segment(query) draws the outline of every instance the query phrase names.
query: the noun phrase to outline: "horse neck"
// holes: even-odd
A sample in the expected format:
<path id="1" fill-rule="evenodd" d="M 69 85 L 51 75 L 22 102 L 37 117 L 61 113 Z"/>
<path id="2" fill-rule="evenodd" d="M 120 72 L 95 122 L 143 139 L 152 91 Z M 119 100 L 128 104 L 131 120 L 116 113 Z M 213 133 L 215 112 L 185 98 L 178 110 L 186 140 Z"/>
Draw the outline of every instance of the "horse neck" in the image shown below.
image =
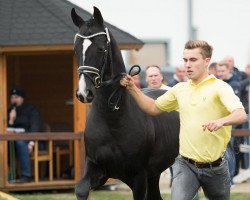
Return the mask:
<path id="1" fill-rule="evenodd" d="M 119 120 L 122 116 L 125 112 L 126 114 L 129 104 L 129 97 L 128 93 L 125 88 L 121 87 L 119 81 L 117 81 L 117 82 L 107 87 L 105 87 L 97 89 L 96 97 L 95 98 L 93 102 L 93 106 L 94 105 L 96 110 L 98 110 L 98 113 L 113 117 L 115 116 L 114 120 Z M 119 96 L 121 97 L 121 98 L 118 103 L 119 110 L 113 110 L 114 106 L 115 104 L 116 106 L 117 101 L 116 101 Z M 118 87 L 118 91 L 115 95 L 114 92 Z"/>
<path id="2" fill-rule="evenodd" d="M 124 88 L 121 87 L 120 82 L 120 76 L 122 73 L 126 73 L 126 70 L 124 62 L 122 57 L 121 52 L 115 40 L 112 35 L 111 33 L 110 36 L 111 40 L 110 45 L 110 52 L 112 56 L 109 57 L 107 69 L 111 70 L 108 72 L 106 72 L 107 76 L 105 76 L 105 81 L 110 83 L 106 86 L 102 87 L 97 90 L 97 94 L 96 98 L 94 102 L 99 110 L 105 112 L 113 114 L 117 113 L 117 110 L 116 112 L 112 111 L 113 110 L 108 107 L 108 102 L 110 97 L 114 92 L 116 90 L 123 90 L 118 92 L 118 93 L 122 92 L 124 93 Z M 126 95 L 122 94 L 122 98 L 120 102 L 118 102 L 122 105 L 124 105 L 126 101 Z M 115 94 L 114 98 L 115 97 L 120 94 Z"/>

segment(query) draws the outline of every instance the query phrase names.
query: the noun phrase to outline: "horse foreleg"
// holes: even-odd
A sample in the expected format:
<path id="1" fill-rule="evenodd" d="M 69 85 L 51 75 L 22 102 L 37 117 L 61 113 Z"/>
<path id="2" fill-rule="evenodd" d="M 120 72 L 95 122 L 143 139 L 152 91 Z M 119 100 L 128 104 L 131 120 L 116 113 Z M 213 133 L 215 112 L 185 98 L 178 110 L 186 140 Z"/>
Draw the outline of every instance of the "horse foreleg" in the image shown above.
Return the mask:
<path id="1" fill-rule="evenodd" d="M 94 188 L 96 188 L 100 186 L 106 182 L 107 178 L 101 169 L 95 164 L 87 160 L 86 162 L 84 174 L 83 176 L 77 184 L 76 183 L 75 189 L 75 193 L 77 197 L 77 200 L 87 200 L 87 199 L 89 195 L 89 191 Z"/>
<path id="2" fill-rule="evenodd" d="M 162 200 L 162 198 L 160 192 L 159 185 L 160 175 L 160 174 L 153 177 L 149 177 L 148 180 L 147 196 L 146 200 Z"/>
<path id="3" fill-rule="evenodd" d="M 84 170 L 84 174 L 83 176 L 75 186 L 75 193 L 78 200 L 87 200 L 88 196 L 89 196 L 89 192 L 91 188 L 90 184 L 90 180 L 89 171 L 91 167 L 90 168 L 90 163 L 87 159 L 86 161 Z"/>
<path id="4" fill-rule="evenodd" d="M 146 200 L 147 192 L 147 175 L 146 171 L 142 171 L 144 172 L 141 172 L 136 176 L 134 178 L 130 187 L 131 187 L 133 194 L 134 200 Z"/>

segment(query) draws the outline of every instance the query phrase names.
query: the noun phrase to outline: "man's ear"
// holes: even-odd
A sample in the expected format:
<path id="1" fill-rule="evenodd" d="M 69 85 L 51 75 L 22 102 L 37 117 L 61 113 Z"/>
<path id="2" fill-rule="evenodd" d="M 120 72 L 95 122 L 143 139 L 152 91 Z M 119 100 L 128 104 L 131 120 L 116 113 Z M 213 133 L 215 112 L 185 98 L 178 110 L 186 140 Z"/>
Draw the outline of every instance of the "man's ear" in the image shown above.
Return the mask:
<path id="1" fill-rule="evenodd" d="M 211 59 L 211 58 L 205 58 L 205 60 L 207 64 L 208 67 Z"/>

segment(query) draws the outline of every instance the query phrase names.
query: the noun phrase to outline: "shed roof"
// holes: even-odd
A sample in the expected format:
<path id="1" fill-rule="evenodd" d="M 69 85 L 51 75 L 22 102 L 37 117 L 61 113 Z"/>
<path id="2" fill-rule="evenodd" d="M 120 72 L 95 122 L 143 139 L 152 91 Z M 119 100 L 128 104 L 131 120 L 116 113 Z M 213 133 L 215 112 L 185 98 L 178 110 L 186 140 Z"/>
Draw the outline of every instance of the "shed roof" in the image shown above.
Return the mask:
<path id="1" fill-rule="evenodd" d="M 78 29 L 72 22 L 70 13 L 72 8 L 74 7 L 79 15 L 85 19 L 89 19 L 92 15 L 90 13 L 66 0 L 4 0 L 0 0 L 0 46 L 9 46 L 32 45 L 48 45 L 69 44 L 73 44 L 73 38 Z M 128 33 L 110 24 L 105 22 L 106 26 L 110 29 L 120 47 L 135 49 L 141 48 L 143 44 L 140 40 Z"/>

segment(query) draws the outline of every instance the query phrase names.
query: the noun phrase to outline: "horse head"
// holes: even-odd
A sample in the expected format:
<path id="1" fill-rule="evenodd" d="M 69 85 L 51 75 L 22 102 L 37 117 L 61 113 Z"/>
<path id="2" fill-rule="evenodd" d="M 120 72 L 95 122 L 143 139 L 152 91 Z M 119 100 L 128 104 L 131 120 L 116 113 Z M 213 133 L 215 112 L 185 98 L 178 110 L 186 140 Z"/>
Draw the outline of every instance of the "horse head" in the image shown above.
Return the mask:
<path id="1" fill-rule="evenodd" d="M 102 87 L 104 82 L 112 79 L 116 75 L 121 72 L 125 72 L 125 69 L 120 50 L 119 49 L 112 35 L 106 26 L 105 27 L 102 15 L 98 8 L 94 7 L 94 12 L 92 18 L 86 21 L 84 20 L 76 13 L 74 8 L 72 9 L 71 14 L 72 19 L 75 25 L 79 28 L 79 32 L 75 34 L 74 43 L 74 50 L 77 58 L 78 66 L 79 81 L 77 93 L 77 98 L 82 102 L 92 102 L 95 97 L 97 90 Z"/>

